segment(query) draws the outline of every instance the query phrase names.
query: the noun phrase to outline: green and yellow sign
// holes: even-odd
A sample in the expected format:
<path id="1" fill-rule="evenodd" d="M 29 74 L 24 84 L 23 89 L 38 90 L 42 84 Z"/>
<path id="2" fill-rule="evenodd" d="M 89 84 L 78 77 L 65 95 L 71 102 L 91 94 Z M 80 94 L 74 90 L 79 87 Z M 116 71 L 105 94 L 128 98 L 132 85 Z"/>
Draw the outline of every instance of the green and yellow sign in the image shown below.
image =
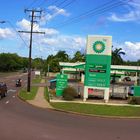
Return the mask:
<path id="1" fill-rule="evenodd" d="M 101 53 L 105 50 L 105 46 L 104 42 L 100 41 L 95 41 L 93 44 L 93 50 L 97 53 Z"/>
<path id="2" fill-rule="evenodd" d="M 110 77 L 110 73 L 111 57 L 112 38 L 111 36 L 101 36 L 97 35 L 95 36 L 88 36 L 87 40 L 86 57 L 85 73 L 84 88 L 84 99 L 85 101 L 88 97 L 88 94 L 90 94 L 90 91 L 93 91 L 93 95 L 96 89 L 103 91 L 104 91 L 104 98 L 105 102 L 107 102 L 109 98 Z"/>
<path id="3" fill-rule="evenodd" d="M 56 88 L 56 95 L 58 96 L 62 96 L 62 94 L 65 87 L 66 89 L 68 82 L 67 83 L 68 79 L 68 78 L 66 74 L 59 74 L 57 75 Z"/>
<path id="4" fill-rule="evenodd" d="M 85 74 L 85 82 L 84 84 L 85 86 L 106 88 L 110 86 L 110 72 L 111 58 L 111 54 L 112 38 L 109 36 L 88 36 L 87 47 L 86 59 Z"/>

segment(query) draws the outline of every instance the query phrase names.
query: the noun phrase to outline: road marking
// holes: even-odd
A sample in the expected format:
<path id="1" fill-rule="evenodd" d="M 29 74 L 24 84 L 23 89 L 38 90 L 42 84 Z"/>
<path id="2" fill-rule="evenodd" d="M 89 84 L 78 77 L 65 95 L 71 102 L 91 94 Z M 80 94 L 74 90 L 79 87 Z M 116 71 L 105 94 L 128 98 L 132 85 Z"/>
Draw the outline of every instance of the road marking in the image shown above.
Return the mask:
<path id="1" fill-rule="evenodd" d="M 10 101 L 6 101 L 6 104 L 10 103 L 8 102 Z"/>
<path id="2" fill-rule="evenodd" d="M 11 89 L 7 91 L 7 93 L 12 92 L 16 92 L 16 90 Z"/>
<path id="3" fill-rule="evenodd" d="M 14 98 L 15 98 L 15 96 L 11 96 Z"/>

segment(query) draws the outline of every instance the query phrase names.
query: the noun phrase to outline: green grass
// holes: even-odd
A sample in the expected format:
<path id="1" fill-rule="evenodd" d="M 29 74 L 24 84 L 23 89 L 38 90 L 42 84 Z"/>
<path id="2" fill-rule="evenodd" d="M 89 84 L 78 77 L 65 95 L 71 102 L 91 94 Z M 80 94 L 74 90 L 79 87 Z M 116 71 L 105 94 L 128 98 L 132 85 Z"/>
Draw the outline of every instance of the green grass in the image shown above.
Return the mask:
<path id="1" fill-rule="evenodd" d="M 37 78 L 32 79 L 32 83 L 35 84 L 40 83 L 41 82 L 41 78 L 39 77 L 35 77 Z"/>
<path id="2" fill-rule="evenodd" d="M 81 113 L 89 114 L 94 115 L 108 116 L 112 116 L 127 117 L 125 116 L 130 117 L 140 117 L 140 107 L 134 107 L 118 106 L 102 105 L 85 104 L 71 103 L 51 103 L 51 104 L 54 108 L 61 109 L 63 110 L 76 112 Z"/>
<path id="3" fill-rule="evenodd" d="M 45 99 L 48 101 L 49 101 L 49 96 L 48 87 L 45 87 L 44 94 Z"/>
<path id="4" fill-rule="evenodd" d="M 33 100 L 35 97 L 37 93 L 39 87 L 37 86 L 31 86 L 31 91 L 29 92 L 27 92 L 27 88 L 22 88 L 19 93 L 19 97 L 20 97 L 24 100 Z M 38 77 L 32 80 L 33 85 L 34 84 L 39 83 L 41 82 L 41 78 L 38 78 Z"/>
<path id="5" fill-rule="evenodd" d="M 29 92 L 26 91 L 28 90 L 24 88 L 22 89 L 21 90 L 19 94 L 20 97 L 25 100 L 33 100 L 35 98 L 38 88 L 39 87 L 31 87 L 31 91 Z"/>

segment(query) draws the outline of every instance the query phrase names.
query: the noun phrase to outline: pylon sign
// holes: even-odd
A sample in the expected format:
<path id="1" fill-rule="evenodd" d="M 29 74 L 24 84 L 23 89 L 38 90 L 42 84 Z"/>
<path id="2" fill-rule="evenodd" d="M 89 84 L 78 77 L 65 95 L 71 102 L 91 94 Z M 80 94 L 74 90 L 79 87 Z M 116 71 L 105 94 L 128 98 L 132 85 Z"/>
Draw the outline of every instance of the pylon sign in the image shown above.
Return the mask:
<path id="1" fill-rule="evenodd" d="M 111 36 L 88 36 L 87 40 L 86 57 L 85 75 L 85 79 L 84 84 L 85 88 L 84 88 L 86 96 L 87 97 L 88 88 L 105 89 L 109 89 L 110 83 L 110 74 L 111 56 L 112 38 Z"/>
<path id="2" fill-rule="evenodd" d="M 56 95 L 58 96 L 62 96 L 62 94 L 65 87 L 66 89 L 68 82 L 67 84 L 68 78 L 68 76 L 64 74 L 57 74 L 57 78 L 56 87 Z"/>

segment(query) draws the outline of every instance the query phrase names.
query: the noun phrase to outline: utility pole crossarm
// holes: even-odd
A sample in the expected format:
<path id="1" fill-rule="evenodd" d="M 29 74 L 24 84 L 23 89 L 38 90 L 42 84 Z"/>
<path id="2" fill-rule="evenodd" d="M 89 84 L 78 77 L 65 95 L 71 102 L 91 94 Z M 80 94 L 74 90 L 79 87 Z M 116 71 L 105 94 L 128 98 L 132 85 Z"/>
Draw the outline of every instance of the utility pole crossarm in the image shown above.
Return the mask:
<path id="1" fill-rule="evenodd" d="M 20 33 L 31 33 L 31 31 L 17 31 Z M 45 32 L 41 32 L 36 31 L 32 32 L 33 33 L 45 34 Z"/>
<path id="2" fill-rule="evenodd" d="M 42 10 L 30 9 L 26 9 L 23 11 L 28 12 L 34 12 L 32 11 L 36 12 L 39 12 L 41 15 L 42 11 Z"/>

